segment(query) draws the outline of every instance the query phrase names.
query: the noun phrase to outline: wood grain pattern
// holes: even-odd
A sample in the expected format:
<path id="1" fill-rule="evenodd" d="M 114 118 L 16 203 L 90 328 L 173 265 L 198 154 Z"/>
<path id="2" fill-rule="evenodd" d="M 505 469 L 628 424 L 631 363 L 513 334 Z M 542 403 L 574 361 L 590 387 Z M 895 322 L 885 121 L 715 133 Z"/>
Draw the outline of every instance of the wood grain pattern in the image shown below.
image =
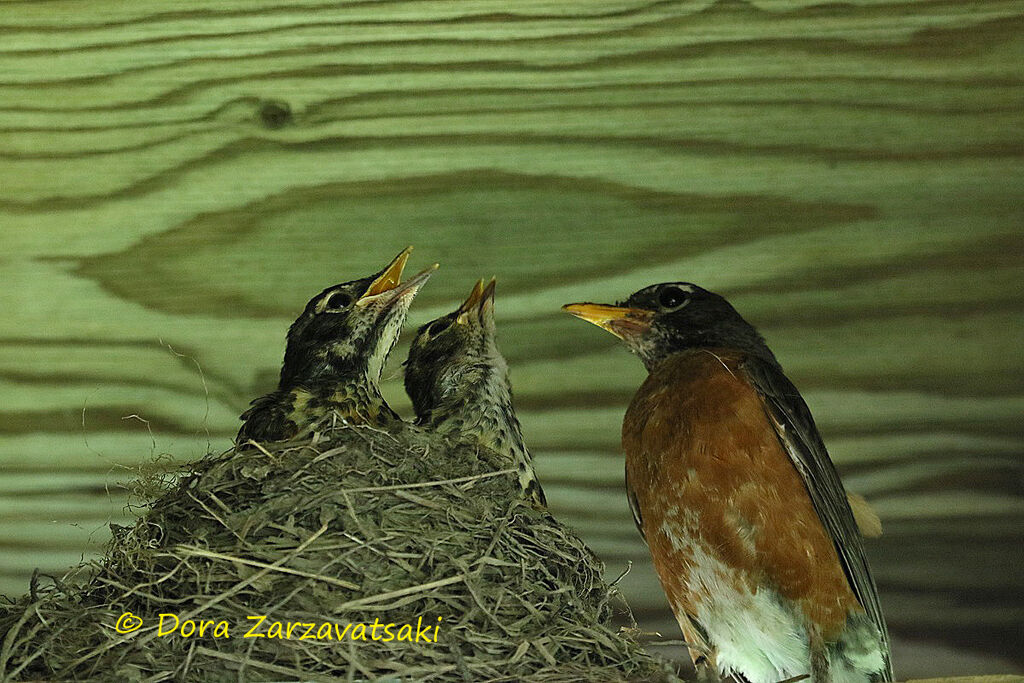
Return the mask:
<path id="1" fill-rule="evenodd" d="M 615 575 L 634 561 L 622 587 L 643 627 L 675 631 L 623 497 L 617 427 L 643 369 L 609 339 L 556 311 L 566 300 L 616 300 L 653 281 L 687 279 L 723 293 L 762 330 L 809 403 L 849 487 L 867 496 L 882 516 L 886 535 L 868 545 L 896 643 L 896 671 L 903 676 L 1019 672 L 1024 600 L 1019 548 L 1024 540 L 1024 258 L 1024 1 L 858 0 L 841 4 L 803 0 L 589 0 L 312 2 L 269 0 L 91 2 L 7 0 L 0 10 L 0 592 L 21 593 L 34 567 L 53 573 L 102 547 L 108 522 L 125 520 L 125 490 L 115 484 L 163 452 L 183 460 L 227 446 L 247 401 L 273 385 L 288 324 L 313 291 L 373 271 L 407 243 L 417 245 L 412 264 L 443 263 L 413 310 L 414 324 L 454 307 L 477 277 L 497 275 L 500 342 L 509 359 L 525 433 L 556 514 L 581 530 Z M 408 414 L 395 361 L 384 390 L 393 405 Z"/>

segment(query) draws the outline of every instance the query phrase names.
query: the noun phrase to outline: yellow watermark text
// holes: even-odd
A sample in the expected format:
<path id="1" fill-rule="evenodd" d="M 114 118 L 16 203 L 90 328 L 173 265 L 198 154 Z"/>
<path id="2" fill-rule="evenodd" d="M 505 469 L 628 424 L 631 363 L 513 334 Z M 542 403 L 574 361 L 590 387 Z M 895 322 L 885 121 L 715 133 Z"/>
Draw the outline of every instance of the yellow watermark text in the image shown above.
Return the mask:
<path id="1" fill-rule="evenodd" d="M 225 620 L 182 619 L 174 613 L 159 613 L 157 624 L 157 637 L 204 638 L 274 638 L 282 640 L 299 640 L 380 642 L 437 643 L 442 617 L 437 617 L 436 623 L 424 625 L 424 617 L 419 617 L 415 624 L 386 622 L 375 619 L 373 623 L 365 622 L 342 623 L 326 621 L 318 622 L 282 621 L 272 620 L 266 615 L 248 615 L 244 624 L 234 625 Z M 127 613 L 120 618 L 114 628 L 120 633 L 130 633 L 142 627 L 144 621 L 139 617 Z"/>

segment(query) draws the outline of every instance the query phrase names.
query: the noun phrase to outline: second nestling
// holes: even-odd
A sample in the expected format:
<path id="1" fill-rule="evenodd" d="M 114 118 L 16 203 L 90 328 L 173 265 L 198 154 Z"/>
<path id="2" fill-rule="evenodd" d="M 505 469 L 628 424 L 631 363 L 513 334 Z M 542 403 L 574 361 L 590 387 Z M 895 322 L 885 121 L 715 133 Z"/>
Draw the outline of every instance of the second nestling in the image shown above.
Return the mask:
<path id="1" fill-rule="evenodd" d="M 446 435 L 454 435 L 462 440 L 474 442 L 498 452 L 515 468 L 525 497 L 538 509 L 546 508 L 546 499 L 535 472 L 530 454 L 525 445 L 520 424 L 514 411 L 508 367 L 496 344 L 495 336 L 494 301 L 495 279 L 485 287 L 479 280 L 467 300 L 455 310 L 421 327 L 413 341 L 405 368 L 405 388 L 412 401 L 417 416 L 416 424 Z"/>

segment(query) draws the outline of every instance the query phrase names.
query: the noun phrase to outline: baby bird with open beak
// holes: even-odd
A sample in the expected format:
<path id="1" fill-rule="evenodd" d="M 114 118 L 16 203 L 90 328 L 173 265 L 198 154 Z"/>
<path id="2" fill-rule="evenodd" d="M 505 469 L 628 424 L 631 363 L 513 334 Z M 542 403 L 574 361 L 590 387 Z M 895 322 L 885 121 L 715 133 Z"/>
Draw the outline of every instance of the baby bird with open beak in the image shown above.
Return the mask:
<path id="1" fill-rule="evenodd" d="M 235 442 L 285 440 L 296 436 L 333 412 L 348 423 L 382 425 L 400 419 L 381 396 L 378 385 L 385 362 L 396 342 L 414 297 L 436 268 L 436 263 L 405 282 L 401 282 L 402 273 L 412 247 L 407 247 L 376 275 L 331 286 L 313 297 L 288 331 L 286 348 L 278 389 L 255 400 L 241 418 L 243 422 Z"/>
<path id="2" fill-rule="evenodd" d="M 535 473 L 530 454 L 525 445 L 520 424 L 513 409 L 511 385 L 507 365 L 495 343 L 494 300 L 495 279 L 485 287 L 479 280 L 466 301 L 454 311 L 423 326 L 418 330 L 405 365 L 405 388 L 412 401 L 417 416 L 416 423 L 440 433 L 485 446 L 505 456 L 517 472 L 524 497 L 537 509 L 546 508 L 546 499 Z"/>

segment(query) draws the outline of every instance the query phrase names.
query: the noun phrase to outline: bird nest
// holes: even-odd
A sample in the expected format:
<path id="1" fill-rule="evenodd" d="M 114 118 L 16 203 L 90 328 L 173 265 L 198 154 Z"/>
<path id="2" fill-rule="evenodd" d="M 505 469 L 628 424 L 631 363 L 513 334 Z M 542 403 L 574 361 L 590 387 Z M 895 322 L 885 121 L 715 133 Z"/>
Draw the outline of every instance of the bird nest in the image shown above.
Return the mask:
<path id="1" fill-rule="evenodd" d="M 117 527 L 104 558 L 41 588 L 34 580 L 32 594 L 0 607 L 0 679 L 205 680 L 510 680 L 571 681 L 663 680 L 672 677 L 635 642 L 610 627 L 614 590 L 602 580 L 603 565 L 574 533 L 549 516 L 521 504 L 516 480 L 492 451 L 453 444 L 408 425 L 385 431 L 337 425 L 304 442 L 291 442 L 269 450 L 252 446 L 203 459 L 169 482 L 134 527 Z"/>

